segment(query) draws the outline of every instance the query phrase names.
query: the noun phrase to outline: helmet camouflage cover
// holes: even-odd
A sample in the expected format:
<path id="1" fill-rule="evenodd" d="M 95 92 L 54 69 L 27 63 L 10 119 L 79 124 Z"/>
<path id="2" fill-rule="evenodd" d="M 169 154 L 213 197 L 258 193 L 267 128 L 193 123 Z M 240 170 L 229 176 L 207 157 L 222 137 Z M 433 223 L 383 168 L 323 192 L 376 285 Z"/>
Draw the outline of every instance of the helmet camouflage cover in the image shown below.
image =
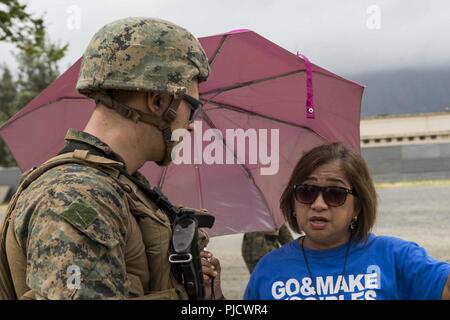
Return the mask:
<path id="1" fill-rule="evenodd" d="M 210 70 L 207 57 L 198 40 L 187 30 L 170 22 L 153 18 L 142 18 L 138 17 L 118 20 L 103 27 L 93 37 L 84 54 L 77 86 L 78 91 L 83 94 L 89 96 L 96 92 L 111 89 L 115 89 L 131 91 L 151 91 L 166 92 L 172 94 L 186 90 L 192 79 L 196 77 L 199 82 L 206 80 Z"/>

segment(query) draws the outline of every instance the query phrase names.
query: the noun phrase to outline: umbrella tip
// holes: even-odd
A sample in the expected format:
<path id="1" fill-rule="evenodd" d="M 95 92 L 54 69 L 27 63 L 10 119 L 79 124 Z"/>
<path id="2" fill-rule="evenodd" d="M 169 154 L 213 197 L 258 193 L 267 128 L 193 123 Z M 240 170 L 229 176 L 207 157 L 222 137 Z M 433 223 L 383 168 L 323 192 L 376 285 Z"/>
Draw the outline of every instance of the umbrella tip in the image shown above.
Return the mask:
<path id="1" fill-rule="evenodd" d="M 238 33 L 249 32 L 252 30 L 248 29 L 236 29 L 232 30 L 226 33 L 229 34 L 233 34 Z"/>

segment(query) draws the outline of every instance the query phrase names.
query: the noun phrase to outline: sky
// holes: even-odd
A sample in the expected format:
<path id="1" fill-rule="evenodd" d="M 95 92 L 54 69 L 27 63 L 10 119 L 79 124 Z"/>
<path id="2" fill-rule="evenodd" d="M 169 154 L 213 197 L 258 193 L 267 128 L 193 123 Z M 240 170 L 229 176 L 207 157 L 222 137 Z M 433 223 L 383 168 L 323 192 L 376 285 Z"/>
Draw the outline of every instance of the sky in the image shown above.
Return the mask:
<path id="1" fill-rule="evenodd" d="M 80 57 L 92 36 L 102 26 L 117 19 L 132 16 L 145 16 L 165 19 L 185 27 L 198 37 L 206 36 L 242 28 L 250 29 L 292 52 L 299 51 L 309 57 L 312 62 L 343 76 L 354 74 L 406 68 L 438 68 L 450 65 L 450 1 L 444 0 L 287 0 L 129 0 L 28 0 L 29 11 L 37 15 L 44 15 L 47 28 L 51 40 L 69 44 L 67 55 L 61 62 L 59 71 L 63 71 Z M 13 46 L 0 44 L 0 61 L 14 67 L 14 56 L 11 52 Z"/>

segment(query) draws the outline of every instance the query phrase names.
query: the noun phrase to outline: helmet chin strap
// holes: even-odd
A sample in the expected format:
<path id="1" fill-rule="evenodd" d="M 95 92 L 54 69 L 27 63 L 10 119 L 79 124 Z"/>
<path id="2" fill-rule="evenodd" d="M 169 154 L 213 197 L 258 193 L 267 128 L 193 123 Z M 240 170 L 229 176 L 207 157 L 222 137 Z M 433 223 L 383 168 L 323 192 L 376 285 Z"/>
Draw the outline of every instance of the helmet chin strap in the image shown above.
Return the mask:
<path id="1" fill-rule="evenodd" d="M 173 95 L 171 102 L 169 106 L 161 118 L 153 114 L 145 113 L 139 110 L 131 108 L 131 107 L 116 100 L 109 95 L 103 92 L 97 92 L 93 93 L 92 97 L 97 103 L 101 103 L 107 107 L 114 110 L 124 117 L 135 122 L 143 122 L 153 126 L 162 132 L 165 145 L 165 153 L 164 157 L 161 161 L 155 162 L 160 166 L 166 166 L 170 164 L 171 160 L 171 153 L 176 142 L 171 140 L 172 134 L 171 123 L 175 120 L 179 106 L 183 97 L 184 91 L 180 90 Z"/>
<path id="2" fill-rule="evenodd" d="M 170 125 L 175 119 L 177 114 L 178 108 L 181 102 L 184 92 L 178 92 L 173 96 L 170 104 L 166 111 L 164 112 L 163 117 L 165 125 L 157 128 L 162 132 L 165 145 L 165 153 L 164 157 L 162 161 L 156 162 L 159 166 L 166 166 L 170 164 L 172 160 L 171 155 L 173 149 L 177 141 L 172 141 L 172 130 Z"/>

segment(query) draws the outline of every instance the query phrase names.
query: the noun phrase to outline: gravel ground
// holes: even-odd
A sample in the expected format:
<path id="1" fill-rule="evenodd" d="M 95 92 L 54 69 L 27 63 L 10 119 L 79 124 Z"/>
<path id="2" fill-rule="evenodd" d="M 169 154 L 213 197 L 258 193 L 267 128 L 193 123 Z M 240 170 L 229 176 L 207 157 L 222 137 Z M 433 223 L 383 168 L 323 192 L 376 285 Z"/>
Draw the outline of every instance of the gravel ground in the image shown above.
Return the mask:
<path id="1" fill-rule="evenodd" d="M 399 237 L 403 239 L 413 241 L 426 248 L 430 255 L 438 259 L 450 262 L 450 182 L 425 185 L 420 183 L 412 183 L 393 186 L 386 186 L 377 188 L 380 206 L 378 218 L 374 232 L 381 235 L 390 235 Z M 225 296 L 229 299 L 241 299 L 249 276 L 241 255 L 241 248 L 242 234 L 217 237 L 212 239 L 208 248 L 221 260 L 222 270 L 222 285 Z M 2 212 L 7 208 L 0 205 L 0 220 L 2 216 Z"/>

